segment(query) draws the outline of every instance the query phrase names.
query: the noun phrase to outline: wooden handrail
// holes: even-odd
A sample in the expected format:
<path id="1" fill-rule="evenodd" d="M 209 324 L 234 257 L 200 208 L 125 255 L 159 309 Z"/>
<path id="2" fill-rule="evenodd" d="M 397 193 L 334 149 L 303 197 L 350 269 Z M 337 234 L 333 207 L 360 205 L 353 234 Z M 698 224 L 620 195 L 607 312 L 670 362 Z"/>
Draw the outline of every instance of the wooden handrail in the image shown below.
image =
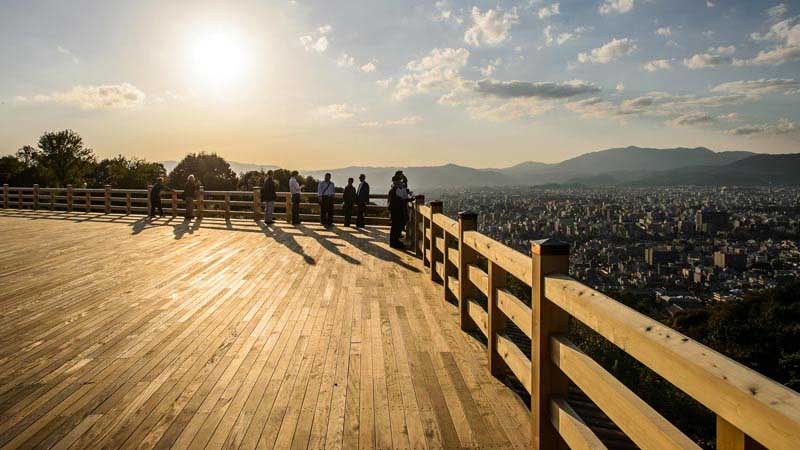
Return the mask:
<path id="1" fill-rule="evenodd" d="M 754 439 L 770 448 L 791 448 L 800 442 L 800 394 L 758 373 L 589 287 L 565 275 L 546 277 L 545 290 L 547 298 L 571 315 L 613 343 L 658 374 Z"/>
<path id="2" fill-rule="evenodd" d="M 510 274 L 529 286 L 532 286 L 532 271 L 530 257 L 519 252 L 476 231 L 472 231 L 464 234 L 464 239 L 465 243 L 477 251 L 487 259 L 496 263 Z"/>
<path id="3" fill-rule="evenodd" d="M 678 387 L 717 415 L 717 448 L 721 450 L 766 448 L 794 450 L 800 442 L 800 394 L 635 311 L 565 275 L 568 269 L 568 246 L 552 241 L 535 242 L 529 257 L 478 232 L 476 213 L 459 213 L 459 221 L 455 221 L 419 202 L 413 208 L 413 223 L 409 228 L 419 235 L 421 254 L 426 266 L 439 273 L 441 263 L 456 269 L 442 280 L 446 292 L 457 286 L 462 330 L 480 330 L 488 339 L 489 371 L 498 376 L 506 370 L 514 374 L 532 395 L 534 449 L 555 448 L 554 432 L 574 448 L 599 449 L 605 448 L 565 400 L 567 375 L 635 442 L 643 448 L 666 449 L 700 448 L 563 336 L 569 317 L 575 318 Z M 528 359 L 515 343 L 501 332 L 507 322 L 512 322 L 532 340 L 532 359 Z M 506 273 L 513 276 L 532 288 L 532 307 L 528 306 L 504 287 Z M 488 312 L 474 299 L 479 292 L 489 299 Z M 479 258 L 487 261 L 489 274 L 478 266 Z M 453 236 L 455 247 L 446 244 L 449 236 Z"/>
<path id="4" fill-rule="evenodd" d="M 29 187 L 14 187 L 4 184 L 0 199 L 0 205 L 4 208 L 14 207 L 18 209 L 41 209 L 46 203 L 46 208 L 52 210 L 60 209 L 68 211 L 78 210 L 88 212 L 147 212 L 151 205 L 150 189 L 118 189 L 107 186 L 103 188 L 85 188 L 68 185 L 64 187 L 42 188 L 37 186 Z M 257 220 L 262 216 L 259 186 L 250 191 L 207 191 L 201 186 L 198 192 L 196 212 L 199 218 L 207 215 L 242 216 L 250 216 Z M 186 212 L 182 188 L 161 192 L 162 203 L 173 217 Z M 366 223 L 373 225 L 389 225 L 388 211 L 385 206 L 374 204 L 367 204 Z M 305 201 L 300 204 L 301 209 L 318 213 L 320 206 L 316 200 L 318 194 L 311 192 L 303 192 L 300 197 Z M 276 192 L 277 197 L 286 199 L 287 203 L 290 198 L 289 192 Z M 386 194 L 370 195 L 371 199 L 380 200 L 388 198 Z M 334 211 L 340 213 L 343 209 L 342 202 L 334 204 Z M 304 220 L 309 220 L 308 214 L 301 214 Z M 341 199 L 343 195 L 339 193 L 335 196 Z M 137 203 L 147 206 L 132 206 Z M 337 220 L 341 220 L 341 215 L 337 215 Z M 208 208 L 215 205 L 218 209 Z"/>

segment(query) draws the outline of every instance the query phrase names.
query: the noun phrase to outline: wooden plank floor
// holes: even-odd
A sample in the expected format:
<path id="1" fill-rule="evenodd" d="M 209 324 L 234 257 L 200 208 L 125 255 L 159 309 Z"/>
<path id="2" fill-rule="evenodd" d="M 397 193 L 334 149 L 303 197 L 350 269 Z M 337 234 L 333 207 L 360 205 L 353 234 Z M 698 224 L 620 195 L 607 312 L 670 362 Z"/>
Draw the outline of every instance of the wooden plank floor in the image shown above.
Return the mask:
<path id="1" fill-rule="evenodd" d="M 149 448 L 410 449 L 486 449 L 529 448 L 530 441 L 529 412 L 518 396 L 486 372 L 486 347 L 459 330 L 456 309 L 442 300 L 441 288 L 429 282 L 417 259 L 388 248 L 387 230 L 371 228 L 361 232 L 308 225 L 296 228 L 281 223 L 267 229 L 250 221 L 204 220 L 201 224 L 161 219 L 149 225 L 135 216 L 0 210 L 0 448 Z"/>

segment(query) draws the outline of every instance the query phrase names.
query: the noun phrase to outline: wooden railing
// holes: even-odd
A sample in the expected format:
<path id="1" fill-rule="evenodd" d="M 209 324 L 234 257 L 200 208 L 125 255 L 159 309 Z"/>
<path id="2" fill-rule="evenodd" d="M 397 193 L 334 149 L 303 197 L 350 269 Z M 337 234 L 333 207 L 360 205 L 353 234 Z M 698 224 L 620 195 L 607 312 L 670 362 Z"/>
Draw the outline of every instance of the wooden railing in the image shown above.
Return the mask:
<path id="1" fill-rule="evenodd" d="M 30 187 L 10 187 L 6 183 L 3 187 L 0 206 L 7 208 L 137 214 L 148 214 L 151 204 L 150 189 L 117 189 L 108 185 L 103 188 L 79 188 L 68 185 L 62 188 L 42 188 L 37 185 Z M 244 217 L 258 219 L 263 217 L 260 187 L 247 191 L 208 191 L 201 187 L 195 200 L 195 215 L 199 217 Z M 161 198 L 164 213 L 173 216 L 185 214 L 185 202 L 181 190 L 163 192 Z M 319 221 L 319 207 L 317 193 L 301 193 L 300 218 L 305 221 Z M 365 221 L 367 225 L 389 225 L 387 207 L 372 203 L 367 206 Z M 275 218 L 284 217 L 287 221 L 291 221 L 292 204 L 289 192 L 277 192 L 278 199 L 275 203 Z M 337 201 L 334 206 L 334 221 L 343 223 L 342 194 L 336 194 Z M 371 195 L 372 200 L 385 200 L 387 195 Z M 356 211 L 354 206 L 352 219 L 354 224 Z"/>
<path id="2" fill-rule="evenodd" d="M 567 328 L 571 318 L 580 321 L 716 414 L 716 448 L 721 450 L 769 448 L 774 449 L 800 449 L 800 394 L 750 369 L 656 321 L 569 277 L 569 245 L 553 240 L 534 241 L 529 257 L 477 232 L 477 214 L 461 212 L 457 221 L 442 214 L 442 202 L 425 203 L 420 198 L 411 209 L 410 233 L 413 249 L 429 269 L 431 280 L 442 284 L 445 299 L 458 304 L 462 330 L 479 330 L 487 339 L 488 369 L 494 375 L 512 373 L 531 395 L 532 431 L 535 449 L 547 450 L 560 448 L 591 449 L 606 448 L 570 405 L 566 392 L 570 381 L 586 394 L 635 444 L 644 449 L 696 449 L 700 447 L 669 422 L 568 339 Z M 531 340 L 531 358 L 527 357 L 507 332 L 511 322 Z M 510 276 L 531 289 L 530 307 L 505 287 Z M 486 299 L 486 310 L 476 300 L 481 293 Z"/>

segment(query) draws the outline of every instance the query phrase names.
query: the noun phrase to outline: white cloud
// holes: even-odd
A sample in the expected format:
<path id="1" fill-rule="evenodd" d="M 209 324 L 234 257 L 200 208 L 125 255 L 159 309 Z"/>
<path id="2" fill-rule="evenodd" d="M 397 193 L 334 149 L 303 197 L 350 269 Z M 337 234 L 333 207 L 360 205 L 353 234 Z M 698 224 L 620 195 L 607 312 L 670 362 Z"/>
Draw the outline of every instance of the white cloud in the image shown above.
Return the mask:
<path id="1" fill-rule="evenodd" d="M 371 128 L 376 128 L 388 126 L 408 126 L 417 125 L 423 122 L 424 120 L 421 116 L 415 115 L 392 120 L 387 120 L 382 122 L 376 121 L 363 122 L 359 124 L 360 127 Z"/>
<path id="2" fill-rule="evenodd" d="M 360 70 L 365 73 L 370 73 L 375 71 L 377 67 L 376 66 L 374 62 L 368 62 L 360 67 Z"/>
<path id="3" fill-rule="evenodd" d="M 716 6 L 716 3 L 714 1 L 708 0 L 706 1 L 706 5 L 708 8 L 712 8 Z"/>
<path id="4" fill-rule="evenodd" d="M 510 28 L 519 21 L 519 17 L 515 8 L 508 12 L 493 9 L 489 9 L 483 15 L 478 7 L 473 7 L 471 13 L 473 24 L 464 34 L 464 41 L 469 44 L 477 47 L 483 44 L 490 45 L 496 45 L 507 39 Z"/>
<path id="5" fill-rule="evenodd" d="M 586 32 L 592 29 L 589 27 L 576 27 L 573 31 L 563 32 L 558 32 L 555 26 L 551 25 L 547 25 L 543 31 L 545 38 L 545 46 L 551 46 L 554 44 L 561 45 L 571 40 L 576 39 Z"/>
<path id="6" fill-rule="evenodd" d="M 407 125 L 415 125 L 423 122 L 423 118 L 420 116 L 409 116 L 405 117 L 395 120 L 388 120 L 384 123 L 387 125 L 398 125 L 402 126 Z"/>
<path id="7" fill-rule="evenodd" d="M 568 103 L 567 108 L 586 117 L 604 118 L 614 118 L 618 120 L 636 116 L 645 117 L 659 117 L 676 119 L 683 116 L 682 125 L 693 119 L 697 122 L 701 121 L 700 114 L 708 114 L 705 110 L 711 108 L 717 108 L 735 105 L 755 99 L 756 97 L 736 94 L 713 96 L 675 95 L 663 92 L 650 92 L 645 95 L 625 100 L 619 103 L 614 103 L 599 97 L 594 97 L 584 100 Z"/>
<path id="8" fill-rule="evenodd" d="M 337 61 L 337 66 L 342 67 L 352 67 L 355 63 L 355 59 L 353 56 L 346 54 L 348 53 L 343 53 L 339 58 Z"/>
<path id="9" fill-rule="evenodd" d="M 315 41 L 313 37 L 309 35 L 304 36 L 300 37 L 300 41 L 306 51 L 314 51 L 320 53 L 324 52 L 328 49 L 329 42 L 326 36 L 321 36 Z"/>
<path id="10" fill-rule="evenodd" d="M 688 68 L 694 70 L 717 67 L 731 64 L 735 61 L 729 54 L 711 53 L 694 54 L 691 58 L 685 58 L 682 63 Z M 726 50 L 726 47 L 719 47 Z"/>
<path id="11" fill-rule="evenodd" d="M 459 70 L 467 64 L 470 53 L 467 49 L 461 48 L 457 49 L 449 48 L 435 48 L 426 56 L 418 60 L 411 60 L 406 67 L 410 73 L 406 74 L 398 80 L 394 96 L 395 100 L 401 100 L 413 94 L 455 89 L 462 81 L 459 75 Z"/>
<path id="12" fill-rule="evenodd" d="M 23 103 L 55 103 L 67 105 L 87 110 L 106 109 L 127 109 L 141 105 L 145 99 L 145 94 L 130 83 L 122 83 L 114 85 L 84 86 L 76 86 L 66 91 L 47 94 L 39 94 L 28 97 L 17 97 L 16 100 Z"/>
<path id="13" fill-rule="evenodd" d="M 377 85 L 383 88 L 387 88 L 392 84 L 393 80 L 391 77 L 386 79 L 378 80 L 376 82 Z"/>
<path id="14" fill-rule="evenodd" d="M 675 127 L 698 126 L 703 126 L 712 124 L 716 122 L 716 119 L 712 116 L 703 112 L 692 112 L 683 114 L 666 122 L 667 124 Z"/>
<path id="15" fill-rule="evenodd" d="M 702 35 L 707 38 L 711 38 L 715 33 L 715 31 L 713 30 L 706 30 L 702 32 Z"/>
<path id="16" fill-rule="evenodd" d="M 735 65 L 779 65 L 800 59 L 800 16 L 796 16 L 771 25 L 767 33 L 753 33 L 750 35 L 751 39 L 757 42 L 775 42 L 776 46 L 769 50 L 762 50 L 753 58 L 742 60 L 737 60 Z"/>
<path id="17" fill-rule="evenodd" d="M 654 33 L 660 36 L 667 37 L 672 35 L 672 32 L 671 27 L 659 27 Z"/>
<path id="18" fill-rule="evenodd" d="M 711 89 L 712 92 L 720 92 L 747 95 L 757 95 L 775 93 L 786 95 L 795 95 L 800 94 L 800 82 L 793 79 L 762 79 L 735 81 L 720 84 Z"/>
<path id="19" fill-rule="evenodd" d="M 488 79 L 479 81 L 470 87 L 478 93 L 501 98 L 523 98 L 532 97 L 544 99 L 559 99 L 572 97 L 585 94 L 594 94 L 601 90 L 592 84 L 579 80 L 574 80 L 562 83 L 550 82 L 529 82 L 513 80 L 514 81 L 499 81 Z"/>
<path id="20" fill-rule="evenodd" d="M 340 120 L 354 117 L 356 114 L 365 110 L 363 107 L 356 106 L 342 103 L 344 104 L 332 104 L 318 107 L 314 111 L 315 115 L 334 120 Z"/>
<path id="21" fill-rule="evenodd" d="M 733 44 L 729 46 L 721 46 L 715 47 L 717 48 L 712 47 L 708 49 L 709 52 L 716 53 L 722 55 L 732 55 L 736 52 L 736 48 Z"/>
<path id="22" fill-rule="evenodd" d="M 594 63 L 605 64 L 615 60 L 623 56 L 628 55 L 637 49 L 636 42 L 628 38 L 618 39 L 614 37 L 611 41 L 598 48 L 593 49 L 590 53 L 583 52 L 578 55 L 578 62 L 583 63 Z"/>
<path id="23" fill-rule="evenodd" d="M 313 32 L 307 35 L 301 36 L 299 39 L 302 45 L 306 51 L 322 53 L 326 51 L 329 45 L 329 41 L 326 35 L 328 35 L 332 30 L 332 25 L 323 25 Z"/>
<path id="24" fill-rule="evenodd" d="M 661 70 L 667 70 L 671 69 L 671 64 L 669 60 L 665 59 L 659 59 L 657 60 L 652 60 L 646 63 L 642 66 L 644 70 L 649 72 L 653 72 Z"/>
<path id="25" fill-rule="evenodd" d="M 59 45 L 57 48 L 58 52 L 67 56 L 76 64 L 79 64 L 79 59 L 68 49 Z"/>
<path id="26" fill-rule="evenodd" d="M 620 82 L 620 83 L 617 84 L 615 90 L 618 92 L 624 92 L 625 88 L 624 84 Z"/>
<path id="27" fill-rule="evenodd" d="M 727 131 L 728 134 L 740 136 L 763 136 L 793 134 L 800 134 L 800 123 L 794 122 L 788 119 L 782 119 L 774 124 L 756 124 L 740 126 Z"/>
<path id="28" fill-rule="evenodd" d="M 788 11 L 788 6 L 784 3 L 776 5 L 765 10 L 765 14 L 772 20 L 776 20 L 780 19 L 786 15 Z"/>
<path id="29" fill-rule="evenodd" d="M 616 14 L 614 13 L 621 14 L 626 13 L 632 10 L 634 6 L 634 0 L 606 0 L 603 4 L 598 7 L 598 12 L 603 15 Z"/>
<path id="30" fill-rule="evenodd" d="M 542 7 L 538 12 L 538 18 L 542 19 L 558 15 L 560 14 L 560 3 L 556 2 L 548 6 Z"/>

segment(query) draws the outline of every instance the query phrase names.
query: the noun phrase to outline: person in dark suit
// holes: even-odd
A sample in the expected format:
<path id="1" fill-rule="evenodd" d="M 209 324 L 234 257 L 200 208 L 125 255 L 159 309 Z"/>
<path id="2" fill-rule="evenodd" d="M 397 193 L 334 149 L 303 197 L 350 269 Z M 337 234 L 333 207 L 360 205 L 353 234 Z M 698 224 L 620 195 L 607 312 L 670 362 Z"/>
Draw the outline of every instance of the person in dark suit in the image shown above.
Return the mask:
<path id="1" fill-rule="evenodd" d="M 353 209 L 354 204 L 356 201 L 356 190 L 353 185 L 354 179 L 352 178 L 348 178 L 346 187 L 344 188 L 343 195 L 343 202 L 344 224 L 345 227 L 349 227 L 351 224 L 351 220 Z"/>
<path id="2" fill-rule="evenodd" d="M 365 174 L 361 174 L 359 177 L 360 182 L 356 191 L 357 214 L 356 225 L 357 228 L 363 228 L 365 225 L 365 214 L 367 205 L 370 199 L 370 187 L 366 180 Z"/>
<path id="3" fill-rule="evenodd" d="M 149 217 L 155 217 L 157 210 L 160 217 L 164 215 L 161 200 L 161 195 L 163 191 L 172 192 L 173 190 L 164 185 L 164 181 L 163 177 L 159 177 L 153 185 L 152 185 L 150 193 L 151 195 L 151 205 L 149 215 Z"/>
<path id="4" fill-rule="evenodd" d="M 388 198 L 391 228 L 390 231 L 390 247 L 398 249 L 406 249 L 401 240 L 402 233 L 408 220 L 408 203 L 413 200 L 407 194 L 407 189 L 405 183 L 405 179 L 401 171 L 392 178 L 392 186 L 389 192 Z"/>
<path id="5" fill-rule="evenodd" d="M 269 224 L 274 223 L 273 216 L 275 203 L 277 199 L 276 190 L 276 183 L 273 177 L 273 171 L 269 170 L 263 185 L 261 193 L 263 204 L 264 202 L 264 223 Z"/>

